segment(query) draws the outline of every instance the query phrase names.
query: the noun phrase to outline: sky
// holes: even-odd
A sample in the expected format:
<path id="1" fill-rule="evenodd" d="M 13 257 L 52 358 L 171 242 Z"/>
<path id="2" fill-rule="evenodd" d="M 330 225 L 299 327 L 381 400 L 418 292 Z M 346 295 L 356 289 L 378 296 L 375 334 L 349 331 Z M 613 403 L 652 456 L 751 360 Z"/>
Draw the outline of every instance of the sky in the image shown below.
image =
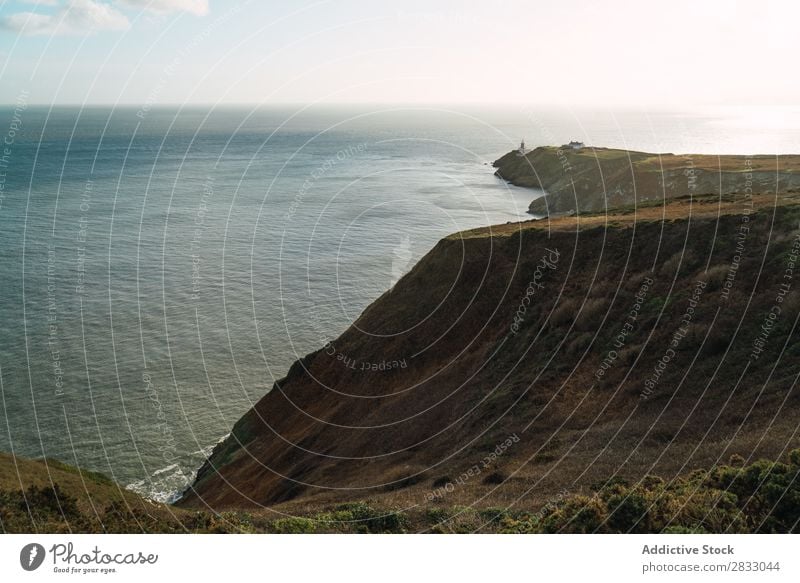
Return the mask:
<path id="1" fill-rule="evenodd" d="M 709 2 L 679 0 L 659 3 L 621 0 L 559 2 L 534 0 L 453 1 L 281 0 L 0 0 L 0 104 L 12 104 L 23 96 L 28 103 L 163 105 L 169 104 L 376 103 L 504 103 L 582 107 L 676 107 L 750 105 L 795 105 L 800 102 L 800 78 L 793 65 L 800 50 L 800 35 L 796 34 L 800 3 L 780 0 Z"/>

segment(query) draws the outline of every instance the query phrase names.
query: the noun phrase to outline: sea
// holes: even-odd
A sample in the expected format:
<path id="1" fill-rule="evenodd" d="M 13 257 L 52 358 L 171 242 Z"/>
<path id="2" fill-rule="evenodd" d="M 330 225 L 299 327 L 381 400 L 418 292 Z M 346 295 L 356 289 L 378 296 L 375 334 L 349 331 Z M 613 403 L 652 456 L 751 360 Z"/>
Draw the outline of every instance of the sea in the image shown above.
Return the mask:
<path id="1" fill-rule="evenodd" d="M 578 140 L 592 145 L 675 153 L 800 153 L 800 116 L 797 109 L 722 108 L 679 112 L 542 109 L 520 106 L 329 105 L 325 106 L 50 107 L 25 103 L 24 96 L 0 109 L 0 450 L 35 458 L 52 458 L 105 474 L 134 491 L 159 501 L 170 501 L 187 486 L 215 444 L 228 434 L 236 420 L 284 376 L 293 361 L 334 339 L 442 237 L 464 229 L 529 219 L 527 205 L 542 192 L 512 186 L 494 176 L 491 162 L 525 141 L 529 148 Z"/>

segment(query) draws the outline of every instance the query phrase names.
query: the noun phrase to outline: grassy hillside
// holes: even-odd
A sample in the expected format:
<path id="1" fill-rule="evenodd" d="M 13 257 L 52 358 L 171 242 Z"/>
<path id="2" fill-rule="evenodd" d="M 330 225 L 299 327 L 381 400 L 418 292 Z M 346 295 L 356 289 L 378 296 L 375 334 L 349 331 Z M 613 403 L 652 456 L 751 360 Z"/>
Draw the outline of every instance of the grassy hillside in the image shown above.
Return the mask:
<path id="1" fill-rule="evenodd" d="M 593 485 L 617 477 L 635 483 L 656 474 L 669 483 L 695 469 L 716 467 L 736 454 L 748 464 L 759 458 L 777 459 L 798 446 L 797 421 L 800 396 L 794 382 L 800 372 L 800 337 L 794 331 L 800 309 L 800 282 L 780 291 L 797 257 L 800 210 L 797 197 L 742 196 L 681 198 L 668 205 L 603 214 L 506 225 L 456 234 L 440 242 L 393 290 L 380 297 L 338 340 L 297 362 L 283 380 L 237 423 L 230 438 L 218 446 L 180 505 L 187 508 L 269 508 L 299 514 L 364 499 L 379 508 L 497 507 L 534 513 L 566 491 L 571 495 L 589 495 Z M 407 367 L 378 370 L 360 364 L 389 362 L 405 358 Z"/>
<path id="2" fill-rule="evenodd" d="M 785 193 L 800 190 L 800 156 L 729 156 L 655 154 L 625 150 L 589 147 L 578 150 L 554 147 L 539 147 L 522 157 L 515 150 L 495 161 L 496 175 L 517 185 L 544 189 L 549 195 L 531 202 L 530 212 L 539 215 L 557 215 L 600 211 L 678 197 L 709 194 L 724 195 L 739 193 Z"/>
<path id="3" fill-rule="evenodd" d="M 206 511 L 185 511 L 146 501 L 119 489 L 106 478 L 49 460 L 37 461 L 0 455 L 0 530 L 5 533 L 84 533 L 99 532 L 122 533 L 269 533 L 292 534 L 325 533 L 447 533 L 670 532 L 797 532 L 800 514 L 800 450 L 793 451 L 784 462 L 760 461 L 745 467 L 741 458 L 734 455 L 730 464 L 693 472 L 670 482 L 651 475 L 635 483 L 619 477 L 594 484 L 584 494 L 562 491 L 535 511 L 511 507 L 453 506 L 441 498 L 435 506 L 403 508 L 379 506 L 370 500 L 312 508 L 284 514 L 264 509 L 252 511 L 238 510 L 219 514 Z M 446 484 L 438 489 L 448 491 Z"/>
<path id="4" fill-rule="evenodd" d="M 183 532 L 205 527 L 205 518 L 194 512 L 186 512 L 147 500 L 123 488 L 104 475 L 82 470 L 52 459 L 32 460 L 0 452 L 0 531 L 12 533 L 29 532 L 57 533 L 116 532 Z"/>

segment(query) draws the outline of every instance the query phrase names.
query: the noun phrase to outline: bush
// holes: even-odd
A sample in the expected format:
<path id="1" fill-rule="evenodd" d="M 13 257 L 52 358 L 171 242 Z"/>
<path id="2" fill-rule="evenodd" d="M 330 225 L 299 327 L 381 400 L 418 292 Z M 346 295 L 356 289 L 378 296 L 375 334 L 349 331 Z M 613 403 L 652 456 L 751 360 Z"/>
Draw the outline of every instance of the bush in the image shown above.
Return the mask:
<path id="1" fill-rule="evenodd" d="M 272 524 L 272 530 L 278 534 L 310 534 L 315 532 L 317 528 L 316 522 L 308 518 L 296 517 L 292 517 L 275 520 Z"/>
<path id="2" fill-rule="evenodd" d="M 498 522 L 504 519 L 510 518 L 510 512 L 505 508 L 487 508 L 482 510 L 478 511 L 478 515 L 483 522 Z"/>
<path id="3" fill-rule="evenodd" d="M 708 471 L 698 470 L 668 483 L 656 476 L 645 476 L 640 482 L 632 484 L 618 477 L 593 485 L 594 496 L 572 495 L 545 511 L 541 517 L 518 522 L 513 525 L 513 532 L 596 532 L 733 533 L 746 532 L 769 533 L 795 533 L 800 531 L 800 450 L 794 450 L 788 456 L 788 463 L 761 460 L 745 467 L 740 456 L 732 457 L 733 464 L 716 467 Z"/>
<path id="4" fill-rule="evenodd" d="M 567 498 L 553 510 L 542 518 L 541 523 L 542 531 L 546 533 L 581 533 L 604 532 L 608 517 L 607 508 L 598 497 L 588 497 L 581 495 L 574 495 Z"/>
<path id="5" fill-rule="evenodd" d="M 445 486 L 452 481 L 450 477 L 448 476 L 443 476 L 438 478 L 433 481 L 432 486 L 435 490 L 435 488 L 439 488 Z"/>
<path id="6" fill-rule="evenodd" d="M 648 513 L 649 503 L 646 497 L 639 491 L 630 491 L 625 494 L 617 494 L 610 497 L 607 503 L 607 507 L 610 511 L 608 525 L 613 531 L 627 533 L 643 533 L 649 531 L 648 524 Z"/>
<path id="7" fill-rule="evenodd" d="M 406 519 L 402 514 L 392 511 L 374 509 L 365 502 L 356 502 L 336 506 L 332 512 L 318 515 L 318 519 L 341 524 L 337 526 L 353 529 L 358 532 L 381 533 L 395 533 L 402 532 L 406 525 Z"/>
<path id="8" fill-rule="evenodd" d="M 79 510 L 75 498 L 64 493 L 58 483 L 51 486 L 31 486 L 24 491 L 0 491 L 0 524 L 5 532 L 29 533 L 38 532 L 58 533 L 67 532 L 99 532 L 99 526 L 90 522 Z"/>
<path id="9" fill-rule="evenodd" d="M 431 508 L 427 508 L 425 512 L 425 516 L 427 521 L 432 524 L 437 525 L 442 523 L 446 521 L 450 518 L 451 514 L 449 510 L 445 508 L 440 508 L 435 507 Z"/>
<path id="10" fill-rule="evenodd" d="M 493 471 L 486 476 L 483 480 L 483 484 L 490 485 L 498 485 L 503 483 L 509 478 L 506 474 L 500 471 Z"/>

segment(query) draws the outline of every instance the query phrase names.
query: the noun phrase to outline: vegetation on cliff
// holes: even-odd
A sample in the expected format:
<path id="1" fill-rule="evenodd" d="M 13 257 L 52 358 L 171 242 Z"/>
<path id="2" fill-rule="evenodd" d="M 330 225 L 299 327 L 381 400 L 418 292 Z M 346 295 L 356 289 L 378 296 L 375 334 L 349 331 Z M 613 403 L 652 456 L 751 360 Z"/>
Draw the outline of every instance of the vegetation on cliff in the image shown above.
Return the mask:
<path id="1" fill-rule="evenodd" d="M 55 481 L 47 485 L 0 489 L 0 525 L 4 533 L 182 533 L 401 533 L 408 532 L 453 533 L 489 532 L 498 533 L 725 533 L 748 532 L 781 533 L 800 531 L 800 450 L 793 450 L 782 463 L 763 460 L 747 465 L 735 455 L 729 464 L 692 472 L 671 481 L 649 475 L 636 482 L 617 477 L 594 485 L 585 493 L 561 493 L 534 512 L 510 507 L 437 506 L 405 509 L 382 508 L 365 501 L 343 504 L 298 515 L 282 515 L 269 511 L 189 512 L 137 499 L 135 495 L 105 492 L 116 488 L 108 479 L 57 463 L 16 459 L 16 464 L 25 465 L 26 478 L 38 481 L 31 472 L 36 469 L 44 481 L 49 470 Z M 84 475 L 83 488 L 68 479 L 61 485 L 66 475 Z M 2 459 L 2 469 L 7 471 L 10 457 Z M 113 500 L 97 504 L 108 494 Z"/>
<path id="2" fill-rule="evenodd" d="M 767 193 L 785 193 L 800 190 L 800 156 L 733 156 L 656 154 L 618 149 L 585 147 L 578 149 L 563 147 L 539 147 L 523 155 L 516 151 L 510 152 L 494 162 L 497 176 L 519 186 L 540 188 L 548 195 L 535 199 L 528 210 L 535 215 L 558 215 L 601 211 L 685 196 Z"/>

